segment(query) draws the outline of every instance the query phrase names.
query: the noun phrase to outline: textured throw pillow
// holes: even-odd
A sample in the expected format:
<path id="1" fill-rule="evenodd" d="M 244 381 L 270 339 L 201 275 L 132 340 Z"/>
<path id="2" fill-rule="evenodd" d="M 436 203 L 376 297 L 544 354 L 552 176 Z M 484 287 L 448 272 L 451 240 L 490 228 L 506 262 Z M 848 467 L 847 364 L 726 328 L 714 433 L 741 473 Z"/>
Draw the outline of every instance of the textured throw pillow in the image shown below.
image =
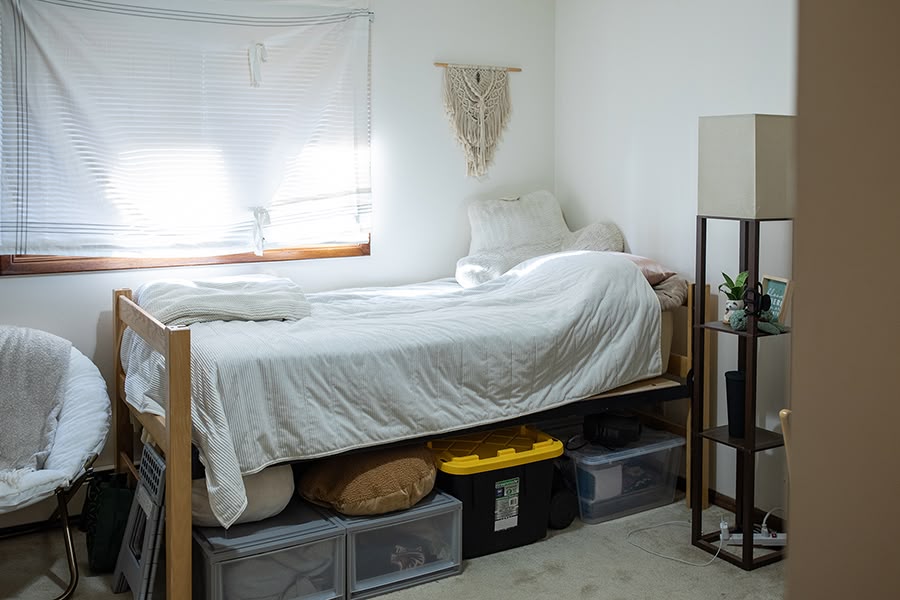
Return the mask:
<path id="1" fill-rule="evenodd" d="M 235 522 L 235 524 L 259 521 L 279 514 L 289 504 L 294 492 L 293 472 L 289 464 L 265 468 L 262 472 L 243 477 L 248 505 Z M 192 512 L 193 524 L 197 526 L 221 526 L 212 511 L 205 479 L 199 479 L 192 482 Z"/>
<path id="2" fill-rule="evenodd" d="M 308 501 L 331 508 L 345 515 L 375 515 L 408 508 L 414 505 L 433 489 L 436 472 L 432 453 L 424 446 L 417 445 L 385 449 L 324 459 L 311 465 L 298 482 L 298 493 Z"/>
<path id="3" fill-rule="evenodd" d="M 601 251 L 622 252 L 624 248 L 624 239 L 620 230 L 615 224 L 607 222 L 598 222 L 586 226 L 574 232 L 568 232 L 560 247 L 564 251 Z"/>

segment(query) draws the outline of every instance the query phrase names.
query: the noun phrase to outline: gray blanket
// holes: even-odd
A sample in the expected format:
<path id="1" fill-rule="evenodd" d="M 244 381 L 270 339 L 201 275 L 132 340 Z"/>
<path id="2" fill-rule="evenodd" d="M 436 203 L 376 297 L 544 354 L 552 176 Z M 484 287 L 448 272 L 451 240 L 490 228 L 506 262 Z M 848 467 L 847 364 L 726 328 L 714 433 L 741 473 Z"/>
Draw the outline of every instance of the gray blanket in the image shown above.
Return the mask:
<path id="1" fill-rule="evenodd" d="M 0 325 L 0 445 L 0 476 L 9 477 L 12 472 L 23 470 L 29 471 L 43 468 L 55 435 L 68 369 L 71 345 L 69 341 L 39 330 Z"/>

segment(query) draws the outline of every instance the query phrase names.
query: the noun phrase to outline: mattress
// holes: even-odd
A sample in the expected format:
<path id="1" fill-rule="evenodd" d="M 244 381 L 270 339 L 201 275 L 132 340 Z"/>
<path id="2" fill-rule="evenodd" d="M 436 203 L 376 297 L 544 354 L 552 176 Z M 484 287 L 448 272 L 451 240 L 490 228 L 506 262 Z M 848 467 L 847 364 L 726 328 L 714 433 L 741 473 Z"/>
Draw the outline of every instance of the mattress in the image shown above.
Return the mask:
<path id="1" fill-rule="evenodd" d="M 662 373 L 660 303 L 635 264 L 620 257 L 593 252 L 553 254 L 526 261 L 501 277 L 468 290 L 449 280 L 388 288 L 362 288 L 307 295 L 312 315 L 299 321 L 211 322 L 191 325 L 193 439 L 205 468 L 213 513 L 226 527 L 237 518 L 246 503 L 241 477 L 278 462 L 327 456 L 342 451 L 453 431 L 539 412 Z M 140 411 L 164 415 L 166 392 L 162 359 L 136 336 L 125 336 L 122 347 L 126 400 Z"/>

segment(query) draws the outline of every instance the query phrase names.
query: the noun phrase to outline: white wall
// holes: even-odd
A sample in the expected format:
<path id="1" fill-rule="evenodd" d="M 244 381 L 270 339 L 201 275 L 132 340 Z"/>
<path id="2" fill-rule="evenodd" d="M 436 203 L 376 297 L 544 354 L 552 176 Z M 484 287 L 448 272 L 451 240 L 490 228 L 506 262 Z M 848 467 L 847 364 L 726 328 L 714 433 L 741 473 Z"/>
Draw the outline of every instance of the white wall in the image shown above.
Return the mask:
<path id="1" fill-rule="evenodd" d="M 189 277 L 256 271 L 290 276 L 309 292 L 352 285 L 403 283 L 449 275 L 469 245 L 466 200 L 555 187 L 570 225 L 577 228 L 595 220 L 613 220 L 621 226 L 633 251 L 662 259 L 692 279 L 696 204 L 697 118 L 701 115 L 759 112 L 794 113 L 795 0 L 721 2 L 717 0 L 556 0 L 453 0 L 370 0 L 376 15 L 373 31 L 373 181 L 375 206 L 372 256 L 243 266 L 0 278 L 0 322 L 41 328 L 68 338 L 97 363 L 109 381 L 112 372 L 111 289 L 136 286 L 150 278 Z M 521 66 L 524 70 L 511 76 L 513 114 L 488 177 L 481 181 L 465 178 L 464 157 L 451 136 L 440 98 L 442 72 L 433 61 L 472 62 Z M 768 340 L 760 356 L 764 377 L 760 403 L 773 427 L 775 410 L 784 403 L 786 340 Z M 776 227 L 763 235 L 763 273 L 790 275 L 790 230 Z M 736 269 L 735 233 L 726 227 L 710 231 L 710 274 Z M 760 459 L 761 468 L 773 467 L 774 490 L 759 493 L 779 501 L 782 455 Z M 720 456 L 717 489 L 732 494 L 733 460 Z M 732 364 L 734 351 L 722 344 L 720 364 Z"/>
<path id="2" fill-rule="evenodd" d="M 193 277 L 251 272 L 263 272 L 290 276 L 309 292 L 348 286 L 404 283 L 452 275 L 456 260 L 468 250 L 469 228 L 465 207 L 470 198 L 521 193 L 540 188 L 552 189 L 554 178 L 554 5 L 546 0 L 453 0 L 370 0 L 376 16 L 372 32 L 372 98 L 374 219 L 371 257 L 228 266 L 0 278 L 0 323 L 40 328 L 72 340 L 75 346 L 95 361 L 110 382 L 113 365 L 111 306 L 112 290 L 117 287 L 135 287 L 146 280 L 163 277 Z M 488 176 L 479 181 L 465 176 L 465 160 L 450 131 L 441 100 L 442 69 L 432 66 L 435 61 L 521 66 L 524 71 L 511 75 L 513 113 Z"/>
<path id="3" fill-rule="evenodd" d="M 579 227 L 597 220 L 613 220 L 622 228 L 631 251 L 664 261 L 690 278 L 694 276 L 698 117 L 704 115 L 755 113 L 795 114 L 796 1 L 792 0 L 683 0 L 676 2 L 661 0 L 556 0 L 556 191 L 571 227 Z M 761 343 L 759 404 L 767 426 L 775 428 L 778 409 L 786 402 L 787 336 Z M 715 223 L 709 231 L 709 276 L 714 288 L 721 280 L 720 271 L 737 272 L 737 225 Z M 790 277 L 790 225 L 768 225 L 763 230 L 761 272 Z M 783 453 L 759 457 L 759 497 L 762 505 L 781 504 Z M 733 496 L 734 454 L 720 447 L 713 487 Z M 737 343 L 720 335 L 719 365 L 734 365 Z M 724 424 L 724 385 L 720 385 L 718 413 Z"/>

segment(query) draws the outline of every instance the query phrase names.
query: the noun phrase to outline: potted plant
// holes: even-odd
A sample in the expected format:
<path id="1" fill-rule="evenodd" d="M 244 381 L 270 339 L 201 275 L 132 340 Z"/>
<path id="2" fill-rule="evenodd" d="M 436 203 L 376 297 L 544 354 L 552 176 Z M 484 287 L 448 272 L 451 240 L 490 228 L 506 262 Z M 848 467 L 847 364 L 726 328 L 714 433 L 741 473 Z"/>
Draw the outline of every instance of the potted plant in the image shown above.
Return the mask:
<path id="1" fill-rule="evenodd" d="M 725 313 L 722 321 L 729 324 L 731 312 L 745 308 L 743 299 L 746 289 L 747 280 L 749 273 L 746 271 L 742 271 L 733 280 L 730 276 L 723 272 L 724 283 L 720 284 L 718 288 L 726 297 Z"/>

